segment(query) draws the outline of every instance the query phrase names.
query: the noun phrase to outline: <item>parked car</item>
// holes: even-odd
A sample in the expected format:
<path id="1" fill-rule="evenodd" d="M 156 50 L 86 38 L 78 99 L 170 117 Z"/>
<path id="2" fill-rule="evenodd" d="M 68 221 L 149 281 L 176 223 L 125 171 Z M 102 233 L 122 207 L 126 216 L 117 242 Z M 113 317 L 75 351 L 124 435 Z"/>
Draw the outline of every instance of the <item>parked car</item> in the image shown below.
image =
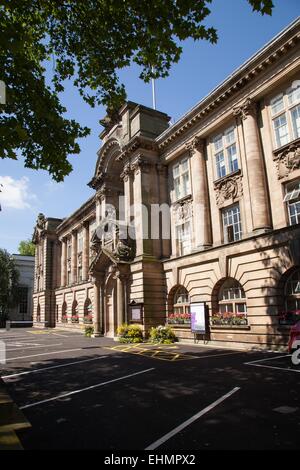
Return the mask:
<path id="1" fill-rule="evenodd" d="M 289 340 L 288 345 L 288 349 L 289 353 L 291 353 L 300 346 L 300 345 L 296 347 L 293 347 L 293 345 L 295 341 L 299 341 L 300 343 L 300 321 L 296 321 L 298 322 L 291 326 Z"/>

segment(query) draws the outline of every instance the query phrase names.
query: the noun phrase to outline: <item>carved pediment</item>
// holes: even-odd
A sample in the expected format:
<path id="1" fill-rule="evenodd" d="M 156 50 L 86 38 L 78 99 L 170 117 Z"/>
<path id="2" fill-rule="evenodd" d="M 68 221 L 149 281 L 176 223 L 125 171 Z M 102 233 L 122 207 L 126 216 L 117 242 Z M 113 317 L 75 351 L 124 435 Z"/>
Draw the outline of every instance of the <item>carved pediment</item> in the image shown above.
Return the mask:
<path id="1" fill-rule="evenodd" d="M 278 179 L 282 179 L 282 178 L 286 177 L 295 170 L 300 168 L 300 139 L 296 139 L 298 140 L 289 145 L 285 147 L 282 151 L 276 152 L 273 158 L 276 164 Z"/>
<path id="2" fill-rule="evenodd" d="M 193 214 L 193 207 L 192 200 L 191 198 L 178 202 L 173 205 L 173 209 L 175 222 L 176 224 L 180 224 L 184 223 L 188 219 L 192 218 Z"/>
<path id="3" fill-rule="evenodd" d="M 242 196 L 243 194 L 242 176 L 241 176 L 240 172 L 230 176 L 228 176 L 217 181 L 214 184 L 217 205 L 220 207 L 226 202 L 229 201 L 234 202 L 238 198 Z"/>

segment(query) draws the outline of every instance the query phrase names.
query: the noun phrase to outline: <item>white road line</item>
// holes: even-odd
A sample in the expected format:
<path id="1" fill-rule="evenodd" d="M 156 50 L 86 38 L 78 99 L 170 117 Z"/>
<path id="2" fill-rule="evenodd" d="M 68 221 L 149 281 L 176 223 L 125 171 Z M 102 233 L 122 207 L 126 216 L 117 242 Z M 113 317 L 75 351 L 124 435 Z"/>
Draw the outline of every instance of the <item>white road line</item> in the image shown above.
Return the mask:
<path id="1" fill-rule="evenodd" d="M 178 426 L 168 433 L 145 448 L 145 450 L 154 450 L 187 427 L 188 426 L 221 403 L 239 390 L 240 390 L 240 387 L 235 387 L 229 392 L 196 414 Z"/>
<path id="2" fill-rule="evenodd" d="M 25 356 L 10 358 L 6 359 L 6 362 L 20 359 L 25 359 L 27 358 L 41 356 L 55 354 L 61 353 L 75 351 L 79 351 L 83 349 L 81 348 L 75 348 L 77 349 L 62 350 L 58 351 L 41 353 L 33 355 Z"/>
<path id="3" fill-rule="evenodd" d="M 54 347 L 62 345 L 64 343 L 57 343 L 55 344 L 45 344 L 40 346 L 22 347 L 21 346 L 16 349 L 6 349 L 6 353 L 7 352 L 17 351 L 30 349 L 43 348 Z"/>
<path id="4" fill-rule="evenodd" d="M 280 367 L 264 365 L 260 364 L 249 363 L 245 363 L 245 365 L 248 365 L 256 367 L 266 368 L 275 369 L 284 370 L 290 372 L 300 372 L 300 369 L 296 370 L 297 369 L 292 369 Z"/>
<path id="5" fill-rule="evenodd" d="M 196 360 L 197 359 L 202 359 L 206 358 L 215 357 L 225 356 L 232 355 L 240 354 L 243 352 L 235 352 L 231 353 L 217 354 L 201 356 L 200 357 L 194 356 Z M 181 353 L 184 354 L 189 354 L 187 353 Z"/>
<path id="6" fill-rule="evenodd" d="M 64 367 L 70 366 L 87 362 L 89 362 L 101 359 L 107 358 L 109 356 L 103 356 L 95 358 L 87 359 L 79 361 L 74 361 L 69 363 L 53 366 L 48 367 L 44 367 L 37 369 L 26 371 L 19 373 L 12 374 L 4 376 L 1 376 L 2 379 L 6 380 L 11 378 L 29 374 L 42 372 L 46 370 L 49 370 Z"/>
<path id="7" fill-rule="evenodd" d="M 87 387 L 77 390 L 63 394 L 47 399 L 19 407 L 21 410 L 24 409 L 40 405 L 49 402 L 73 395 L 86 391 L 101 387 L 102 386 L 129 378 L 152 371 L 155 368 L 152 368 L 137 372 L 121 377 L 104 382 Z"/>
<path id="8" fill-rule="evenodd" d="M 259 362 L 263 362 L 265 361 L 277 359 L 287 357 L 291 357 L 291 354 L 287 354 L 285 355 L 277 356 L 273 356 L 268 358 L 252 361 L 244 363 L 245 364 L 253 364 Z"/>
<path id="9" fill-rule="evenodd" d="M 63 337 L 67 337 L 68 339 L 69 336 L 56 333 L 52 333 L 52 335 Z"/>

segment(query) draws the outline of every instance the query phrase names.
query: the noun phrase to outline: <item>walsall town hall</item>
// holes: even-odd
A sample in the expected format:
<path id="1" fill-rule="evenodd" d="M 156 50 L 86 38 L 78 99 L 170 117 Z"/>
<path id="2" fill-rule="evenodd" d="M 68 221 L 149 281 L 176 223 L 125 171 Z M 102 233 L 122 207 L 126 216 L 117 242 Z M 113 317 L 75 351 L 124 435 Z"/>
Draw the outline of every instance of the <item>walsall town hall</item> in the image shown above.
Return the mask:
<path id="1" fill-rule="evenodd" d="M 180 340 L 193 340 L 190 322 L 191 304 L 205 302 L 207 314 L 207 329 L 204 338 L 208 344 L 244 348 L 278 348 L 286 346 L 290 327 L 285 320 L 291 315 L 300 315 L 300 18 L 291 24 L 240 67 L 174 124 L 170 125 L 169 115 L 130 101 L 126 102 L 115 116 L 103 118 L 102 145 L 98 152 L 94 175 L 88 185 L 95 190 L 93 196 L 67 218 L 59 219 L 39 214 L 33 236 L 36 247 L 33 304 L 33 321 L 36 326 L 83 329 L 86 324 L 94 326 L 94 336 L 116 337 L 117 327 L 123 323 L 139 323 L 146 334 L 152 326 L 170 324 Z"/>

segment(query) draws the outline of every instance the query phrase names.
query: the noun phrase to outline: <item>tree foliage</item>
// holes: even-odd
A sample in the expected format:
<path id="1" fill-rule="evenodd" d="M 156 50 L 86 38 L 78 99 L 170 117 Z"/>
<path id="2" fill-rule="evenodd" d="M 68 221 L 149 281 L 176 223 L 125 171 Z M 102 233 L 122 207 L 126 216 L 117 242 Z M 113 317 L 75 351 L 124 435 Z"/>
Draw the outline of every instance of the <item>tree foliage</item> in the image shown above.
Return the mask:
<path id="1" fill-rule="evenodd" d="M 21 255 L 26 256 L 34 256 L 35 254 L 35 246 L 30 239 L 26 240 L 22 240 L 19 244 L 18 250 Z"/>
<path id="2" fill-rule="evenodd" d="M 0 248 L 0 322 L 7 318 L 8 314 L 9 308 L 14 306 L 18 300 L 18 287 L 19 273 L 16 267 L 14 259 L 10 255 L 6 250 Z"/>
<path id="3" fill-rule="evenodd" d="M 65 108 L 61 104 L 59 95 L 64 89 L 64 81 L 71 78 L 84 100 L 92 106 L 102 104 L 106 106 L 110 115 L 127 99 L 124 87 L 118 80 L 118 71 L 134 62 L 142 67 L 140 76 L 144 81 L 168 75 L 172 64 L 179 61 L 182 51 L 181 41 L 190 37 L 195 40 L 206 40 L 212 43 L 218 41 L 216 28 L 207 26 L 204 22 L 210 13 L 209 7 L 213 0 L 104 0 L 7 0 L 0 3 L 0 62 L 1 78 L 7 85 L 7 104 L 0 109 L 0 157 L 16 159 L 19 151 L 24 158 L 26 167 L 48 170 L 56 181 L 60 181 L 73 169 L 67 157 L 80 151 L 77 139 L 88 135 L 89 129 L 64 117 Z M 263 14 L 271 14 L 273 6 L 272 0 L 247 0 L 254 10 Z M 45 83 L 45 63 L 56 58 L 51 87 Z"/>

